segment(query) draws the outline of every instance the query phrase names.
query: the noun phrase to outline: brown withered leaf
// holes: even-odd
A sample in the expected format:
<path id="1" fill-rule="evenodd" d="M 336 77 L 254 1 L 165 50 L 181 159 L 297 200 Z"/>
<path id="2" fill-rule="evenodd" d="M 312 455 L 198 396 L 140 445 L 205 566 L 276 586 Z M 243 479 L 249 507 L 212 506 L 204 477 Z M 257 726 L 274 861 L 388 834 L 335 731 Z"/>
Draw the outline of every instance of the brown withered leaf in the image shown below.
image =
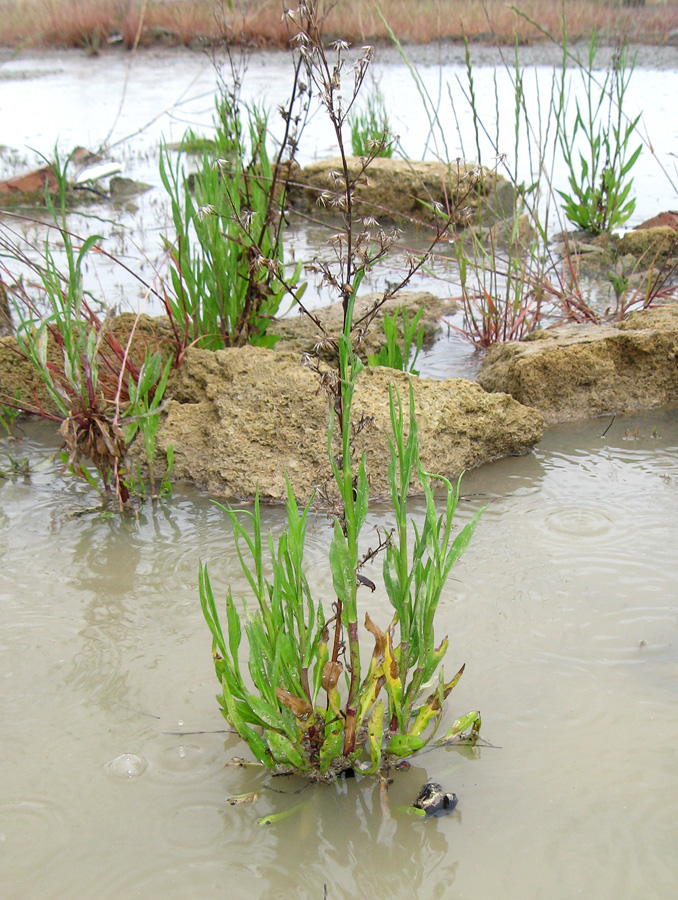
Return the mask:
<path id="1" fill-rule="evenodd" d="M 386 636 L 382 630 L 373 623 L 368 613 L 365 614 L 365 627 L 373 636 L 375 640 L 375 648 L 373 652 L 373 658 L 378 659 L 383 659 L 386 642 Z"/>
<path id="2" fill-rule="evenodd" d="M 311 714 L 313 711 L 311 704 L 305 699 L 297 696 L 286 690 L 280 688 L 276 688 L 276 696 L 280 703 L 288 708 L 299 718 L 303 718 Z"/>
<path id="3" fill-rule="evenodd" d="M 356 576 L 357 582 L 362 585 L 369 587 L 372 593 L 376 590 L 376 586 L 373 581 L 357 572 Z"/>
<path id="4" fill-rule="evenodd" d="M 322 688 L 328 693 L 335 688 L 339 678 L 343 670 L 343 666 L 341 663 L 334 661 L 328 661 L 323 668 L 322 681 Z"/>

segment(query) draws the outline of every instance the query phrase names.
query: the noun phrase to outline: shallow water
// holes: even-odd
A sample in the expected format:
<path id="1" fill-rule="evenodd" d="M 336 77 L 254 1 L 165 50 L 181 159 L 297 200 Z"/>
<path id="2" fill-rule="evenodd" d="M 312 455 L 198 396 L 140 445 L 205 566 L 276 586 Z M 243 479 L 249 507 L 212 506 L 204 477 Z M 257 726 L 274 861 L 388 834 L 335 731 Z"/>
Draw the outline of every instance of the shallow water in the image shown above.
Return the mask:
<path id="1" fill-rule="evenodd" d="M 57 141 L 63 156 L 78 144 L 93 149 L 108 145 L 110 157 L 122 164 L 123 173 L 155 187 L 119 210 L 107 205 L 90 207 L 69 217 L 69 226 L 78 233 L 101 233 L 104 249 L 121 259 L 149 284 L 166 272 L 161 235 L 171 230 L 157 168 L 158 140 L 178 141 L 188 126 L 201 133 L 210 129 L 217 75 L 209 60 L 201 53 L 175 50 L 139 52 L 137 56 L 113 51 L 95 59 L 73 52 L 20 53 L 0 63 L 0 108 L 6 127 L 3 141 L 16 152 L 3 155 L 1 172 L 6 176 L 18 170 L 36 159 L 34 151 L 50 156 Z M 405 153 L 413 159 L 443 157 L 478 159 L 463 51 L 457 46 L 411 48 L 423 82 L 439 112 L 444 138 L 432 139 L 427 118 L 411 75 L 395 51 L 379 47 L 373 71 Z M 629 226 L 676 205 L 675 145 L 678 140 L 678 121 L 672 113 L 678 86 L 678 63 L 674 48 L 641 48 L 637 68 L 630 83 L 625 110 L 630 117 L 642 112 L 641 130 L 647 143 L 633 172 L 637 204 Z M 514 168 L 514 72 L 502 64 L 495 49 L 473 47 L 475 104 L 488 134 L 478 136 L 485 165 Z M 286 100 L 292 79 L 289 59 L 281 52 L 260 52 L 250 57 L 242 94 L 270 108 L 273 133 L 281 131 L 275 108 Z M 533 148 L 540 128 L 546 134 L 553 73 L 560 60 L 549 48 L 520 48 L 525 69 L 524 84 Z M 87 286 L 108 305 L 155 313 L 162 311 L 137 280 L 100 257 L 87 274 Z M 302 164 L 336 154 L 331 128 L 322 113 L 313 114 L 300 143 L 299 160 Z M 313 256 L 327 235 L 296 222 L 287 239 L 287 252 L 305 260 Z M 442 280 L 427 279 L 426 288 L 442 296 L 459 295 L 459 279 L 452 273 L 439 271 Z M 517 181 L 533 182 L 527 132 L 522 130 L 518 152 Z M 25 220 L 3 217 L 3 221 L 42 248 L 45 233 Z M 551 176 L 555 187 L 567 187 L 567 173 L 556 160 Z M 305 299 L 312 305 L 328 302 L 311 284 Z M 548 229 L 551 234 L 566 227 L 551 208 Z M 582 93 L 577 73 L 572 74 L 570 104 Z M 364 289 L 373 289 L 394 276 L 388 270 Z M 403 244 L 422 240 L 415 235 L 405 235 Z M 609 54 L 601 51 L 600 64 L 606 65 Z M 507 158 L 497 160 L 497 150 Z"/>
<path id="2" fill-rule="evenodd" d="M 673 898 L 678 877 L 675 811 L 678 804 L 678 554 L 678 415 L 661 412 L 552 428 L 532 455 L 489 464 L 465 476 L 460 522 L 481 504 L 491 501 L 466 554 L 455 570 L 439 610 L 438 635 L 449 633 L 448 671 L 467 662 L 447 716 L 480 707 L 487 748 L 429 751 L 396 777 L 384 801 L 370 778 L 321 789 L 224 765 L 233 755 L 249 755 L 219 716 L 208 633 L 200 612 L 196 583 L 198 559 L 209 561 L 215 589 L 243 588 L 223 514 L 192 488 L 177 489 L 173 500 L 134 519 L 73 514 L 90 504 L 89 494 L 56 478 L 48 429 L 33 425 L 23 443 L 0 443 L 0 469 L 7 454 L 32 459 L 32 479 L 0 479 L 0 721 L 0 882 L 5 900 L 48 898 L 176 900 L 189 896 L 279 898 L 328 898 L 410 897 L 536 900 L 582 897 Z M 459 807 L 450 817 L 422 822 L 403 813 L 428 777 L 459 795 Z M 319 516 L 309 536 L 309 577 L 317 596 L 331 595 L 326 560 L 330 526 Z M 380 588 L 366 604 L 373 619 L 385 625 L 390 615 Z M 301 804 L 301 810 L 277 826 L 257 826 L 258 818 Z M 252 789 L 262 793 L 256 806 L 231 807 L 226 798 Z M 391 521 L 387 507 L 374 507 L 369 525 Z M 281 511 L 271 507 L 264 514 L 273 529 L 280 528 Z"/>

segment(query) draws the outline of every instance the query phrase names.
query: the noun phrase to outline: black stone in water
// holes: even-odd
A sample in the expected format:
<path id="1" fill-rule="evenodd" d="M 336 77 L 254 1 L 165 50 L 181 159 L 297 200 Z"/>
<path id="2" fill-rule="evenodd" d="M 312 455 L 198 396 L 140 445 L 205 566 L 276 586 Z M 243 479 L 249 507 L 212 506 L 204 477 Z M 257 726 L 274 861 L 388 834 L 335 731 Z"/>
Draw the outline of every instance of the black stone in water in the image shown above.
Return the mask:
<path id="1" fill-rule="evenodd" d="M 433 782 L 427 782 L 422 787 L 414 803 L 414 807 L 424 810 L 427 816 L 442 816 L 451 813 L 455 808 L 458 802 L 457 794 L 444 792 L 440 784 Z"/>

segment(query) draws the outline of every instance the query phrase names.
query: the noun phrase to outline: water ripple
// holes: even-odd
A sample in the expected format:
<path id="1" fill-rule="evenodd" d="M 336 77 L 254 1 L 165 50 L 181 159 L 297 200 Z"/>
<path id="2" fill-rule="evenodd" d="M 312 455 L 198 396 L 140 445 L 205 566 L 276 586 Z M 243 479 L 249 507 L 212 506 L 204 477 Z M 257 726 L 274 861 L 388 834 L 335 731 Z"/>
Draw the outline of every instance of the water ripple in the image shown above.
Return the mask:
<path id="1" fill-rule="evenodd" d="M 51 800 L 27 796 L 9 800 L 0 800 L 0 852 L 2 856 L 3 874 L 7 885 L 15 878 L 25 879 L 34 872 L 39 858 L 41 868 L 48 869 L 50 864 L 68 845 L 71 838 L 71 827 L 64 808 Z"/>

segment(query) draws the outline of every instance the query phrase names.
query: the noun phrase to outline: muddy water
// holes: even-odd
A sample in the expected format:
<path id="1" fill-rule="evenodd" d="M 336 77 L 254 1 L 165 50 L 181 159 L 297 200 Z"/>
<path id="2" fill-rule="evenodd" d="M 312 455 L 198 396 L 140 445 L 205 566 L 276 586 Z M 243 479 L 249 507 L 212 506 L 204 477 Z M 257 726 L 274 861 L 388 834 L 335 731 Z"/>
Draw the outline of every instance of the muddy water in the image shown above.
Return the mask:
<path id="1" fill-rule="evenodd" d="M 2 172 L 7 175 L 35 161 L 34 150 L 49 156 L 58 140 L 63 155 L 79 144 L 94 149 L 107 144 L 110 157 L 121 164 L 124 174 L 153 185 L 154 189 L 117 209 L 101 204 L 69 218 L 69 225 L 78 232 L 103 234 L 103 247 L 126 263 L 148 283 L 167 272 L 160 236 L 170 230 L 157 168 L 157 146 L 161 137 L 177 142 L 188 125 L 199 132 L 209 130 L 217 75 L 203 54 L 180 51 L 148 51 L 135 56 L 113 52 L 98 58 L 54 51 L 40 54 L 22 53 L 0 64 L 0 109 L 5 127 L 2 139 L 15 152 L 2 154 Z M 412 49 L 422 80 L 438 112 L 443 134 L 434 138 L 411 74 L 394 51 L 379 49 L 373 71 L 405 153 L 414 158 L 478 158 L 463 51 L 453 47 Z M 674 152 L 678 136 L 678 121 L 672 112 L 678 87 L 678 59 L 675 48 L 641 48 L 627 98 L 627 115 L 643 114 L 642 131 L 648 141 L 633 172 L 637 206 L 630 225 L 676 205 L 676 174 Z M 480 151 L 484 164 L 515 167 L 513 71 L 504 67 L 495 50 L 473 47 L 475 104 L 487 133 L 479 132 Z M 545 47 L 520 49 L 525 68 L 524 84 L 530 129 L 519 136 L 517 180 L 532 183 L 536 166 L 535 149 L 540 133 L 546 135 L 554 69 L 559 63 L 559 55 Z M 280 52 L 255 54 L 250 59 L 243 87 L 244 95 L 270 107 L 273 132 L 281 131 L 275 107 L 286 100 L 291 81 L 289 59 Z M 136 280 L 100 258 L 95 271 L 88 271 L 88 287 L 108 305 L 160 312 Z M 330 125 L 317 110 L 309 121 L 299 148 L 300 163 L 336 154 Z M 298 257 L 314 253 L 323 239 L 298 222 L 290 233 L 287 250 Z M 45 235 L 25 220 L 4 220 L 40 247 Z M 439 283 L 429 279 L 427 287 L 442 295 L 459 294 L 458 279 L 448 274 Z M 556 188 L 567 186 L 567 173 L 556 160 L 551 177 Z M 571 74 L 571 105 L 581 93 L 581 81 L 577 73 Z M 565 227 L 552 205 L 548 227 L 552 233 Z M 311 287 L 305 301 L 316 304 L 328 301 Z M 609 54 L 601 53 L 600 64 L 606 66 Z M 497 151 L 506 154 L 506 162 L 497 161 Z M 404 243 L 416 241 L 414 236 L 405 236 Z"/>
<path id="2" fill-rule="evenodd" d="M 0 456 L 29 457 L 35 470 L 32 478 L 0 480 L 0 760 L 0 882 L 4 900 L 49 898 L 175 900 L 191 897 L 322 898 L 366 897 L 543 900 L 578 897 L 671 898 L 678 880 L 675 811 L 678 805 L 678 554 L 678 416 L 661 414 L 553 428 L 532 455 L 488 465 L 466 476 L 460 522 L 485 501 L 491 503 L 441 602 L 438 632 L 451 635 L 448 668 L 467 664 L 448 715 L 480 707 L 487 748 L 426 752 L 392 783 L 385 800 L 369 778 L 320 789 L 224 765 L 248 749 L 227 732 L 217 708 L 208 632 L 201 618 L 196 585 L 198 559 L 208 560 L 217 590 L 230 578 L 237 594 L 243 584 L 221 512 L 195 491 L 178 489 L 172 502 L 128 519 L 73 514 L 90 502 L 78 487 L 57 480 L 46 431 L 33 428 L 21 444 L 0 445 Z M 402 812 L 428 777 L 459 794 L 459 807 L 449 818 L 422 822 Z M 327 573 L 328 526 L 320 517 L 309 534 L 309 577 L 317 596 L 332 595 Z M 383 590 L 366 600 L 371 616 L 383 624 L 390 618 Z M 256 806 L 231 807 L 226 798 L 252 789 L 262 795 Z M 259 817 L 299 806 L 297 813 L 276 826 L 257 826 Z M 389 524 L 389 510 L 376 507 L 369 524 Z M 280 510 L 264 512 L 272 529 L 280 528 Z"/>

